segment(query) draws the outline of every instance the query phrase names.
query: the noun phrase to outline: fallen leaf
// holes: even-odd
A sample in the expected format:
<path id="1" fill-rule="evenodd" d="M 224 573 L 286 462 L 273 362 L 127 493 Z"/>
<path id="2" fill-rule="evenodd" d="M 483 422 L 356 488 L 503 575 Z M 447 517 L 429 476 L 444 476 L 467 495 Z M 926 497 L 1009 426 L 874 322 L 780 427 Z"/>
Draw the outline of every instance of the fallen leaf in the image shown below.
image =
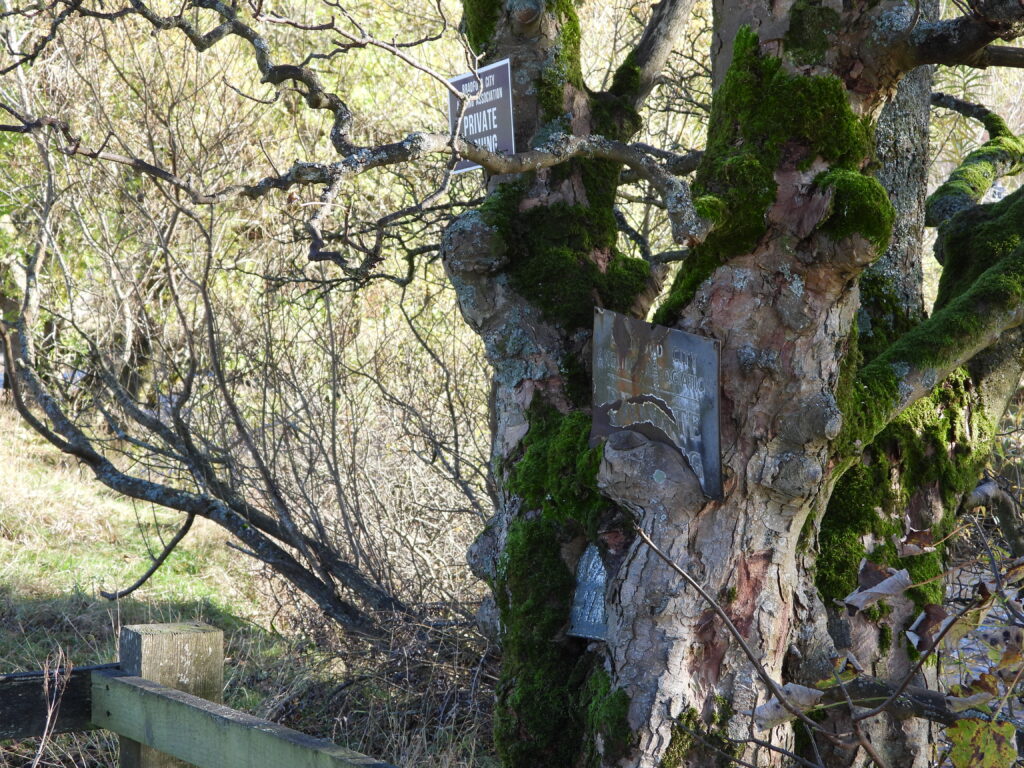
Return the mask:
<path id="1" fill-rule="evenodd" d="M 753 710 L 754 723 L 758 730 L 765 731 L 792 720 L 795 716 L 782 705 L 783 704 L 774 698 Z M 789 704 L 801 712 L 805 712 L 814 707 L 823 696 L 823 692 L 793 683 L 787 683 L 781 688 Z"/>
<path id="2" fill-rule="evenodd" d="M 962 718 L 944 732 L 951 743 L 949 758 L 954 768 L 1010 768 L 1018 757 L 1015 745 L 1015 729 L 1011 723 L 992 723 L 976 718 Z"/>
<path id="3" fill-rule="evenodd" d="M 897 549 L 897 552 L 900 557 L 908 557 L 922 554 L 935 552 L 937 550 L 933 544 L 933 536 L 930 530 L 917 530 L 911 529 L 903 539 L 899 539 L 893 535 L 893 541 Z"/>
<path id="4" fill-rule="evenodd" d="M 893 571 L 890 576 L 870 588 L 856 590 L 845 598 L 844 602 L 850 610 L 851 615 L 866 608 L 883 599 L 896 597 L 904 593 L 912 584 L 909 574 L 907 570 Z"/>
<path id="5" fill-rule="evenodd" d="M 939 635 L 946 624 L 949 617 L 944 608 L 936 604 L 926 604 L 916 620 L 906 632 L 908 638 L 916 649 L 921 652 L 932 650 L 935 646 L 935 638 Z"/>

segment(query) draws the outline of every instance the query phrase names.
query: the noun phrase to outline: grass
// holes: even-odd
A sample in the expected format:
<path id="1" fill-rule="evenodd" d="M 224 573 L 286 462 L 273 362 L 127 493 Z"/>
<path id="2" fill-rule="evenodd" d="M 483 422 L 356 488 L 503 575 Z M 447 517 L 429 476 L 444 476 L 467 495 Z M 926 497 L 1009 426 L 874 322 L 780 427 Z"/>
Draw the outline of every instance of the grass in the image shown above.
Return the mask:
<path id="1" fill-rule="evenodd" d="M 260 628 L 261 605 L 251 566 L 226 547 L 226 537 L 212 524 L 197 520 L 191 534 L 149 582 L 129 598 L 111 602 L 100 596 L 100 590 L 113 591 L 133 583 L 181 523 L 179 515 L 136 504 L 102 488 L 71 459 L 63 456 L 21 424 L 9 404 L 1 403 L 0 414 L 0 672 L 39 669 L 60 650 L 74 666 L 117 660 L 116 637 L 122 624 L 199 620 L 225 630 L 228 664 L 225 670 L 229 703 L 257 709 L 267 695 L 246 685 L 247 666 L 285 654 L 286 639 Z M 116 765 L 116 738 L 98 732 L 57 737 L 47 746 L 39 765 Z M 37 740 L 0 743 L 0 766 L 27 765 L 37 752 Z"/>
<path id="2" fill-rule="evenodd" d="M 40 669 L 60 651 L 75 666 L 116 660 L 116 639 L 121 625 L 196 620 L 220 627 L 225 633 L 225 704 L 400 765 L 485 768 L 495 765 L 490 750 L 490 706 L 493 666 L 486 644 L 470 627 L 398 628 L 390 649 L 372 649 L 351 640 L 294 596 L 294 591 L 227 546 L 228 536 L 208 521 L 196 520 L 191 532 L 152 579 L 130 597 L 112 603 L 98 594 L 131 585 L 182 523 L 179 515 L 128 500 L 104 489 L 72 459 L 63 456 L 20 423 L 10 405 L 0 401 L 0 672 Z M 99 731 L 53 737 L 42 750 L 39 766 L 116 766 L 116 736 Z M 0 741 L 0 768 L 31 766 L 40 741 Z"/>

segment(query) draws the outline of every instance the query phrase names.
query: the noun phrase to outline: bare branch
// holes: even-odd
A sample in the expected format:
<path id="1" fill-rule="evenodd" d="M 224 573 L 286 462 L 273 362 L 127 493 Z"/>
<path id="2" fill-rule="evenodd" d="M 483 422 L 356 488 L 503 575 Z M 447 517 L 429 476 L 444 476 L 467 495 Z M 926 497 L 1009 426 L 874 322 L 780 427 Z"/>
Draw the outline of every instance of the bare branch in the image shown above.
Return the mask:
<path id="1" fill-rule="evenodd" d="M 985 68 L 989 66 L 1019 68 L 1024 68 L 1024 48 L 1019 47 L 990 45 L 983 49 L 977 63 L 971 63 L 972 66 Z"/>
<path id="2" fill-rule="evenodd" d="M 620 68 L 616 75 L 617 81 L 622 71 L 622 81 L 628 75 L 637 77 L 637 83 L 633 92 L 624 94 L 632 103 L 634 110 L 641 106 L 656 84 L 673 48 L 678 42 L 686 28 L 694 4 L 693 0 L 662 0 L 655 7 L 637 46 Z M 634 72 L 625 72 L 627 68 L 634 69 Z"/>
<path id="3" fill-rule="evenodd" d="M 188 513 L 184 523 L 164 548 L 162 552 L 153 561 L 149 568 L 132 584 L 128 587 L 114 592 L 100 591 L 101 596 L 109 600 L 116 600 L 128 596 L 145 584 L 159 569 L 176 547 L 185 537 L 189 531 L 195 519 L 195 513 Z"/>
<path id="4" fill-rule="evenodd" d="M 995 114 L 989 109 L 983 105 L 961 99 L 951 95 L 940 92 L 932 92 L 930 99 L 931 106 L 942 107 L 956 112 L 966 117 L 977 120 L 983 123 Z"/>
<path id="5" fill-rule="evenodd" d="M 63 153 L 121 164 L 181 190 L 196 204 L 214 204 L 234 197 L 259 198 L 274 190 L 284 190 L 297 185 L 327 185 L 319 210 L 309 222 L 308 229 L 313 241 L 312 260 L 337 260 L 341 255 L 321 250 L 324 242 L 320 225 L 344 178 L 371 170 L 421 158 L 430 154 L 450 154 L 453 148 L 460 156 L 473 161 L 495 174 L 516 174 L 554 166 L 576 158 L 611 160 L 626 165 L 658 191 L 669 215 L 674 239 L 680 244 L 693 245 L 703 241 L 712 229 L 712 223 L 697 214 L 687 184 L 656 161 L 654 154 L 668 160 L 671 167 L 689 172 L 699 160 L 699 153 L 680 155 L 655 150 L 643 144 L 632 145 L 595 135 L 586 136 L 554 135 L 540 148 L 509 156 L 496 153 L 447 134 L 412 133 L 402 141 L 370 148 L 358 148 L 342 160 L 329 164 L 298 162 L 285 174 L 266 177 L 253 184 L 236 184 L 211 192 L 202 192 L 172 172 L 136 157 L 128 157 L 105 151 L 85 149 L 66 123 L 53 118 L 33 119 L 19 115 L 8 107 L 3 107 L 19 119 L 28 133 L 51 128 L 65 140 L 58 148 Z"/>
<path id="6" fill-rule="evenodd" d="M 996 39 L 1012 40 L 1024 34 L 1024 7 L 1016 0 L 979 0 L 970 3 L 970 12 L 957 18 L 916 24 L 906 39 L 907 70 L 924 64 L 965 65 L 976 67 L 999 66 L 1022 66 L 1021 61 L 1024 54 L 1012 54 L 1013 49 L 1002 46 L 990 46 Z"/>

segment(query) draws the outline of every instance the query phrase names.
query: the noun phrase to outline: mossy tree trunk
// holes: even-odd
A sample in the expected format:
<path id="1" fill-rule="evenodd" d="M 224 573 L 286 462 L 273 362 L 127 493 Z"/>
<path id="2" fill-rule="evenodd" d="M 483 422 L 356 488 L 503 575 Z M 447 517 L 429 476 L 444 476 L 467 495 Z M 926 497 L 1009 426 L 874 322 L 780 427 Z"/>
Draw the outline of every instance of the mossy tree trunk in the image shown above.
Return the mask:
<path id="1" fill-rule="evenodd" d="M 802 0 L 794 4 L 720 4 L 716 7 L 715 90 L 708 145 L 692 186 L 704 211 L 714 211 L 717 226 L 684 262 L 656 316 L 656 321 L 721 341 L 723 500 L 709 500 L 681 455 L 634 432 L 617 433 L 598 449 L 589 449 L 590 325 L 594 305 L 644 317 L 665 275 L 617 252 L 613 204 L 619 169 L 608 161 L 578 160 L 514 178 L 493 177 L 485 206 L 460 217 L 446 232 L 442 255 L 465 317 L 483 339 L 494 372 L 492 414 L 496 514 L 470 554 L 471 564 L 492 585 L 500 619 L 503 653 L 495 736 L 505 766 L 715 766 L 723 756 L 692 733 L 712 729 L 718 748 L 751 736 L 749 711 L 766 699 L 756 672 L 709 606 L 633 533 L 639 527 L 715 595 L 773 679 L 806 681 L 824 677 L 837 650 L 851 650 L 886 678 L 907 658 L 891 634 L 919 603 L 937 600 L 936 587 L 916 591 L 889 612 L 845 622 L 826 607 L 857 579 L 858 560 L 866 554 L 889 566 L 908 508 L 912 524 L 943 531 L 960 494 L 972 485 L 996 416 L 1021 370 L 1019 347 L 1004 341 L 963 367 L 1004 329 L 1017 323 L 1017 251 L 996 253 L 1002 274 L 988 283 L 978 268 L 946 291 L 947 313 L 923 320 L 917 280 L 902 271 L 917 262 L 923 155 L 903 174 L 882 175 L 901 206 L 896 245 L 875 269 L 865 272 L 889 246 L 897 213 L 872 169 L 877 115 L 903 75 L 925 61 L 912 39 L 917 20 L 908 6 L 884 3 L 845 10 Z M 648 36 L 619 69 L 609 93 L 590 93 L 579 76 L 578 26 L 571 1 L 475 0 L 465 3 L 470 40 L 490 57 L 513 59 L 518 147 L 560 131 L 629 139 L 659 48 Z M 588 542 L 598 542 L 609 573 L 607 643 L 566 636 L 575 565 Z M 905 564 L 915 576 L 933 576 L 942 565 L 937 556 Z M 784 763 L 781 753 L 742 747 L 759 765 Z M 896 144 L 921 116 L 889 124 Z M 655 10 L 671 21 L 687 9 L 666 0 Z M 922 735 L 910 729 L 900 733 L 895 754 Z M 827 755 L 837 765 L 856 759 L 853 749 Z M 782 727 L 774 743 L 792 747 L 792 734 Z M 917 109 L 928 84 L 917 76 Z"/>

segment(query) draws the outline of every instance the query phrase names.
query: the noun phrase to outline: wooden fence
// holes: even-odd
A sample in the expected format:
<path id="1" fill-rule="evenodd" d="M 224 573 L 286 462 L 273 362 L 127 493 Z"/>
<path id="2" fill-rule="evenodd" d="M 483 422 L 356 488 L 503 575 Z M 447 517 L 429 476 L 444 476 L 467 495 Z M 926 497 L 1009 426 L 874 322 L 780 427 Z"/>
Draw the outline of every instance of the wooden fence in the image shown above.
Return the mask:
<path id="1" fill-rule="evenodd" d="M 120 630 L 120 663 L 45 672 L 0 674 L 0 739 L 42 738 L 59 733 L 104 728 L 120 735 L 120 768 L 168 768 L 187 764 L 208 768 L 395 768 L 385 763 L 333 744 L 231 709 L 220 704 L 223 685 L 223 635 L 220 630 L 201 624 L 131 625 Z"/>

